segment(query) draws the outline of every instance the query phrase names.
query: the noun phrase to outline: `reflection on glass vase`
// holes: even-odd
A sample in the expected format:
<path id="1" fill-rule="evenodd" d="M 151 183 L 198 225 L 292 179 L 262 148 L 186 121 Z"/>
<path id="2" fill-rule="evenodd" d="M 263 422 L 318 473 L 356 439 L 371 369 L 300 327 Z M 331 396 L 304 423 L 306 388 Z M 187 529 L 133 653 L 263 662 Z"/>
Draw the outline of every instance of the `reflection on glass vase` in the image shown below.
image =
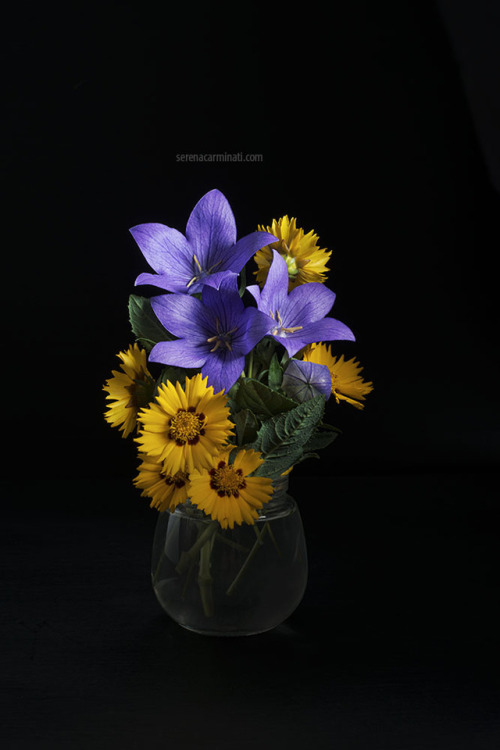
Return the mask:
<path id="1" fill-rule="evenodd" d="M 301 516 L 296 502 L 288 493 L 288 476 L 276 484 L 274 494 L 254 525 L 244 524 L 225 529 L 188 502 L 171 511 L 165 511 L 159 514 L 154 537 L 152 559 L 152 582 L 155 593 L 161 605 L 171 618 L 185 628 L 202 634 L 227 636 L 248 635 L 265 632 L 282 623 L 299 605 L 307 585 L 307 552 Z"/>

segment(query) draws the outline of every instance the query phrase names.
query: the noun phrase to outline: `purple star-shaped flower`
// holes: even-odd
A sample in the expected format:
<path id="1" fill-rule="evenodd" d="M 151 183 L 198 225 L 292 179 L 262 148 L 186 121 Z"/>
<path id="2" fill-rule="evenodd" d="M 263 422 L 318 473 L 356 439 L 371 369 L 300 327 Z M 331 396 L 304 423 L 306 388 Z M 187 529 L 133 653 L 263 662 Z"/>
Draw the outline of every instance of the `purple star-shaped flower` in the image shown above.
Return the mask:
<path id="1" fill-rule="evenodd" d="M 235 277 L 228 277 L 219 290 L 207 285 L 203 287 L 201 300 L 196 297 L 184 294 L 167 294 L 151 298 L 152 307 L 157 317 L 167 330 L 179 338 L 173 341 L 158 342 L 153 348 L 149 356 L 149 361 L 189 368 L 201 368 L 202 374 L 208 376 L 208 383 L 217 392 L 223 389 L 227 392 L 236 381 L 245 367 L 245 356 L 269 331 L 273 324 L 271 319 L 253 307 L 245 307 L 237 289 Z"/>
<path id="2" fill-rule="evenodd" d="M 262 292 L 257 284 L 246 287 L 256 300 L 258 309 L 270 317 L 274 324 L 269 334 L 286 348 L 289 358 L 309 343 L 342 339 L 355 341 L 354 334 L 346 325 L 335 319 L 325 317 L 331 309 L 335 300 L 335 294 L 322 283 L 312 282 L 297 286 L 288 295 L 288 270 L 286 262 L 277 251 L 273 249 L 273 260 Z"/>
<path id="3" fill-rule="evenodd" d="M 192 211 L 187 223 L 185 236 L 177 230 L 159 223 L 146 223 L 132 227 L 130 231 L 148 263 L 156 273 L 140 273 L 134 284 L 150 284 L 168 291 L 187 294 L 199 293 L 205 284 L 218 289 L 224 278 L 237 275 L 255 252 L 271 242 L 275 242 L 277 238 L 267 232 L 255 231 L 237 241 L 235 219 L 228 201 L 219 190 L 211 190 L 200 199 Z"/>

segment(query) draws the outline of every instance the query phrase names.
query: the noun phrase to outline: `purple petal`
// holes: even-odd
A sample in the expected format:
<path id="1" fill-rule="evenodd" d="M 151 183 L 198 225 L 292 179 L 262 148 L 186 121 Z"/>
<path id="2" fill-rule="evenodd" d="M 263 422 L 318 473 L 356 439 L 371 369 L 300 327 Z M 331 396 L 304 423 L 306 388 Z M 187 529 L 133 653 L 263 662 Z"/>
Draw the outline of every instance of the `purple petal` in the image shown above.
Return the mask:
<path id="1" fill-rule="evenodd" d="M 195 253 L 202 267 L 206 269 L 218 261 L 226 249 L 236 243 L 236 225 L 233 213 L 225 196 L 218 190 L 211 190 L 202 197 L 195 206 L 188 220 L 186 230 L 186 236 L 191 246 L 191 255 Z"/>
<path id="2" fill-rule="evenodd" d="M 240 239 L 232 246 L 226 249 L 221 255 L 222 265 L 228 269 L 239 273 L 243 267 L 258 250 L 271 243 L 277 241 L 276 237 L 266 232 L 259 231 L 255 231 Z"/>
<path id="3" fill-rule="evenodd" d="M 249 353 L 263 337 L 268 334 L 275 324 L 271 317 L 251 307 L 245 309 L 238 329 L 233 338 L 232 344 L 235 351 L 244 354 Z"/>
<path id="4" fill-rule="evenodd" d="M 150 298 L 151 305 L 154 312 L 166 330 L 179 337 L 191 338 L 194 342 L 204 341 L 212 335 L 211 330 L 203 304 L 198 298 L 183 294 L 168 294 Z"/>
<path id="5" fill-rule="evenodd" d="M 158 273 L 171 273 L 177 276 L 186 276 L 186 283 L 189 279 L 189 273 L 191 268 L 192 252 L 186 239 L 179 231 L 159 223 L 147 223 L 134 226 L 129 230 L 151 268 Z"/>
<path id="6" fill-rule="evenodd" d="M 202 281 L 204 285 L 210 286 L 218 290 L 229 278 L 234 278 L 234 280 L 237 280 L 237 273 L 232 271 L 222 271 L 217 273 L 211 274 L 205 277 Z"/>
<path id="7" fill-rule="evenodd" d="M 184 293 L 189 292 L 194 293 L 194 285 L 188 289 L 186 286 L 186 277 L 175 276 L 171 273 L 162 273 L 158 274 L 142 273 L 137 278 L 135 281 L 135 285 L 148 284 L 171 292 Z"/>
<path id="8" fill-rule="evenodd" d="M 293 357 L 296 353 L 308 343 L 316 343 L 316 340 L 314 339 L 306 341 L 299 336 L 303 331 L 299 331 L 299 332 L 291 334 L 287 334 L 286 336 L 273 336 L 274 339 L 283 345 L 287 352 L 289 357 Z"/>
<path id="9" fill-rule="evenodd" d="M 316 282 L 312 282 L 298 286 L 293 289 L 289 294 L 283 309 L 279 308 L 282 319 L 285 326 L 290 327 L 298 325 L 304 325 L 324 318 L 330 311 L 334 303 L 336 295 L 322 283 Z"/>
<path id="10" fill-rule="evenodd" d="M 271 312 L 274 314 L 277 310 L 281 310 L 286 304 L 288 289 L 288 268 L 285 260 L 277 251 L 273 249 L 273 258 L 264 287 L 262 290 L 260 297 L 259 309 L 267 314 Z"/>
<path id="11" fill-rule="evenodd" d="M 250 285 L 246 287 L 246 291 L 248 291 L 254 298 L 256 302 L 258 307 L 260 307 L 260 303 L 261 291 L 259 285 Z"/>
<path id="12" fill-rule="evenodd" d="M 176 365 L 180 367 L 191 368 L 197 368 L 201 367 L 205 364 L 209 351 L 207 343 L 197 345 L 193 344 L 186 340 L 181 339 L 175 341 L 161 342 L 157 343 L 150 352 L 148 359 L 152 362 L 156 362 L 168 365 Z"/>
<path id="13" fill-rule="evenodd" d="M 237 380 L 244 368 L 245 360 L 244 356 L 235 353 L 225 349 L 213 353 L 209 353 L 205 364 L 202 368 L 202 376 L 208 376 L 208 385 L 213 385 L 215 394 L 223 389 L 228 392 L 231 387 Z"/>
<path id="14" fill-rule="evenodd" d="M 310 323 L 304 326 L 303 330 L 297 333 L 307 335 L 308 339 L 307 343 L 313 343 L 325 341 L 344 340 L 355 341 L 355 336 L 350 328 L 340 321 L 333 318 L 326 318 L 316 322 Z M 310 339 L 310 335 L 315 335 L 314 339 Z"/>
<path id="15" fill-rule="evenodd" d="M 288 364 L 283 377 L 282 387 L 286 394 L 300 402 L 308 400 L 320 394 L 324 395 L 327 400 L 331 394 L 331 376 L 328 367 L 320 364 L 298 360 L 291 359 Z"/>
<path id="16" fill-rule="evenodd" d="M 237 290 L 236 281 L 236 277 L 224 279 L 223 288 L 219 290 L 214 289 L 209 286 L 204 286 L 202 294 L 202 302 L 210 312 L 214 322 L 218 319 L 218 323 L 220 331 L 227 332 L 233 328 L 239 326 L 241 316 L 244 310 L 244 305 Z"/>
<path id="17" fill-rule="evenodd" d="M 290 358 L 298 351 L 309 343 L 317 343 L 322 341 L 341 340 L 355 340 L 354 334 L 346 325 L 335 319 L 331 318 L 326 318 L 319 321 L 307 324 L 299 330 L 295 332 L 280 336 L 274 336 L 275 340 L 279 341 L 286 349 Z"/>

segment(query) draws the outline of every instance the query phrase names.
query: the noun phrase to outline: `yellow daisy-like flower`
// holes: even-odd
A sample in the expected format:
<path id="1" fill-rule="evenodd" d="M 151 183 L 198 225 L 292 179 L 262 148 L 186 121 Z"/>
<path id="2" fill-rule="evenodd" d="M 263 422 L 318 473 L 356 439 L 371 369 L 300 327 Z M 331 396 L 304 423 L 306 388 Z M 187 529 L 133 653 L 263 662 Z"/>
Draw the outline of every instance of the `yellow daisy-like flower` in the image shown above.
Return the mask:
<path id="1" fill-rule="evenodd" d="M 191 502 L 220 523 L 222 528 L 234 528 L 234 524 L 253 524 L 259 516 L 258 512 L 271 497 L 273 492 L 272 479 L 265 477 L 249 477 L 263 462 L 261 454 L 252 450 L 240 450 L 236 455 L 232 464 L 229 463 L 230 451 L 221 452 L 217 457 L 213 458 L 211 467 L 200 470 L 194 470 L 190 475 L 190 486 L 189 490 Z"/>
<path id="2" fill-rule="evenodd" d="M 216 395 L 212 386 L 207 387 L 207 378 L 198 373 L 193 378 L 186 378 L 184 390 L 178 381 L 175 385 L 169 381 L 159 387 L 155 402 L 139 412 L 138 418 L 141 424 L 141 430 L 136 440 L 141 446 L 141 452 L 155 458 L 163 464 L 166 473 L 173 475 L 180 471 L 190 473 L 196 468 L 211 466 L 212 457 L 219 452 L 233 432 L 234 425 L 229 419 L 228 399 L 222 390 Z"/>
<path id="3" fill-rule="evenodd" d="M 173 510 L 180 504 L 186 502 L 188 495 L 188 490 L 189 475 L 179 470 L 175 475 L 166 473 L 162 463 L 145 455 L 141 455 L 142 461 L 138 468 L 138 474 L 132 482 L 136 487 L 142 489 L 141 496 L 151 498 L 150 507 L 162 512 L 168 509 Z"/>
<path id="4" fill-rule="evenodd" d="M 112 378 L 108 379 L 102 389 L 108 393 L 106 400 L 112 401 L 104 415 L 107 422 L 113 427 L 118 427 L 125 439 L 137 426 L 137 416 L 139 409 L 143 407 L 152 399 L 154 390 L 154 380 L 148 370 L 146 362 L 146 351 L 134 343 L 125 351 L 119 352 L 118 356 L 122 362 L 121 366 L 122 372 L 112 370 Z"/>
<path id="5" fill-rule="evenodd" d="M 331 251 L 319 248 L 317 242 L 319 238 L 312 229 L 306 235 L 303 229 L 297 227 L 295 218 L 285 215 L 278 220 L 274 219 L 271 226 L 266 227 L 259 225 L 258 230 L 268 232 L 279 238 L 277 241 L 260 249 L 254 257 L 258 269 L 255 273 L 258 283 L 262 289 L 266 279 L 273 256 L 272 249 L 278 251 L 284 258 L 288 266 L 289 280 L 289 291 L 302 284 L 312 282 L 319 282 L 324 283 L 329 269 L 326 265 L 331 255 Z"/>
<path id="6" fill-rule="evenodd" d="M 303 355 L 303 360 L 328 366 L 332 381 L 332 394 L 335 398 L 337 403 L 342 399 L 359 409 L 363 409 L 366 395 L 373 390 L 373 383 L 364 381 L 360 375 L 362 368 L 355 359 L 345 360 L 343 354 L 339 358 L 332 355 L 329 347 L 323 343 L 317 343 L 307 346 Z"/>

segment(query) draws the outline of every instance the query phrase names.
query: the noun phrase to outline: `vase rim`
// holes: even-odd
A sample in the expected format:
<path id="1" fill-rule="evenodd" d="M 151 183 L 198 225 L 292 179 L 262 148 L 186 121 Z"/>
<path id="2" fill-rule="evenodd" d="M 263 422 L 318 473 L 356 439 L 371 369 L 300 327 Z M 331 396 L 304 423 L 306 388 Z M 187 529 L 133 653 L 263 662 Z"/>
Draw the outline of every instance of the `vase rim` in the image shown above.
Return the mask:
<path id="1" fill-rule="evenodd" d="M 267 517 L 271 514 L 281 513 L 290 506 L 290 501 L 294 502 L 292 498 L 288 495 L 289 481 L 289 476 L 285 475 L 273 480 L 273 486 L 274 490 L 273 494 L 267 503 L 265 503 L 260 512 L 259 517 Z M 167 509 L 166 513 L 175 514 L 183 514 L 200 521 L 204 521 L 208 522 L 212 521 L 211 517 L 206 515 L 203 511 L 193 504 L 189 498 L 185 502 L 180 504 L 173 510 Z"/>

